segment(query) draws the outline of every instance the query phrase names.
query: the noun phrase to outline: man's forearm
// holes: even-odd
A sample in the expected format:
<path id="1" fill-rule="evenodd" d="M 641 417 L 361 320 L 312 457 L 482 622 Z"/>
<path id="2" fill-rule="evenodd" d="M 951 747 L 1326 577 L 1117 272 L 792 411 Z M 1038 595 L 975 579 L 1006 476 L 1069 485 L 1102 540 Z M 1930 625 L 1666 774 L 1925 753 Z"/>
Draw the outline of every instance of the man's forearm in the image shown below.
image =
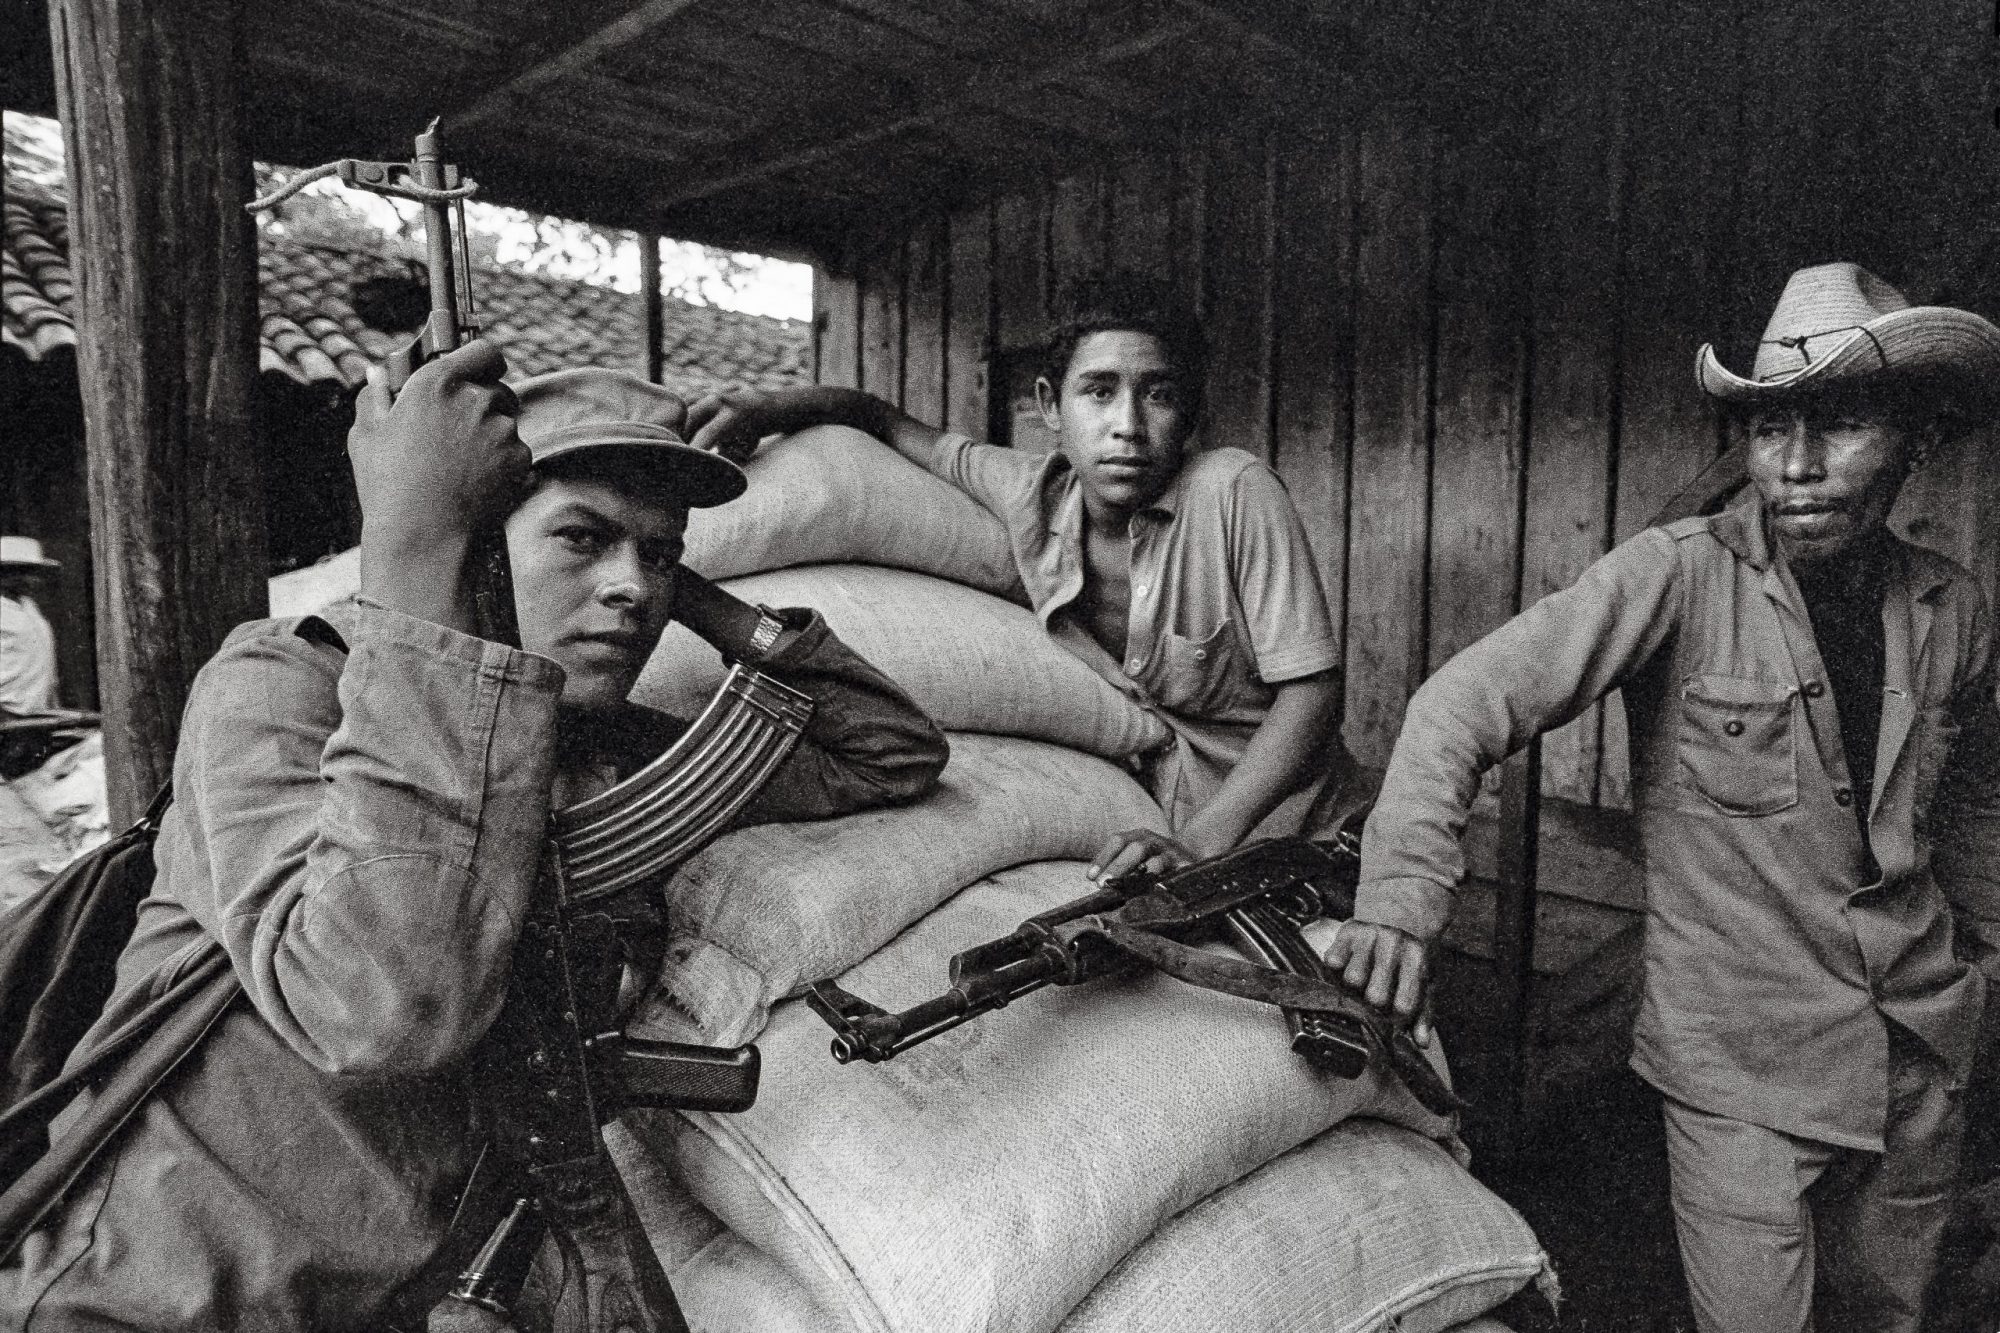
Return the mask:
<path id="1" fill-rule="evenodd" d="M 927 467 L 943 432 L 916 420 L 877 396 L 858 389 L 819 385 L 789 390 L 781 394 L 776 431 L 789 434 L 816 425 L 830 424 L 847 426 L 883 440 L 912 461 Z"/>
<path id="2" fill-rule="evenodd" d="M 1271 708 L 1246 747 L 1245 753 L 1213 798 L 1190 818 L 1178 837 L 1200 857 L 1216 856 L 1233 848 L 1299 786 L 1301 777 L 1328 753 L 1345 756 L 1337 738 L 1342 710 L 1342 685 L 1337 673 L 1331 672 L 1281 684 Z"/>

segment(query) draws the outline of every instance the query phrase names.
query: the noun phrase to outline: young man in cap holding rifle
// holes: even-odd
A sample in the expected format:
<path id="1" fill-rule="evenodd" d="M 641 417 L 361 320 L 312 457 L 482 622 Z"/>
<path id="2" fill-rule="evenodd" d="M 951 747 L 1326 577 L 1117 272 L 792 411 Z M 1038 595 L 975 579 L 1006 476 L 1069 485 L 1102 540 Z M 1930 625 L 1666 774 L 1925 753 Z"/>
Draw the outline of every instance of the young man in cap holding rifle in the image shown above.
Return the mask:
<path id="1" fill-rule="evenodd" d="M 1414 696 L 1366 835 L 1357 911 L 1329 954 L 1376 1002 L 1413 1015 L 1421 1004 L 1428 949 L 1443 928 L 1465 865 L 1457 842 L 1485 769 L 1622 687 L 1632 731 L 1634 799 L 1647 861 L 1644 990 L 1631 1063 L 1663 1096 L 1677 1232 L 1697 1319 L 1704 1333 L 1918 1329 L 1956 1172 L 1967 1083 L 2000 937 L 2000 735 L 1990 615 L 1975 581 L 1953 562 L 1894 538 L 1884 523 L 1906 477 L 1946 435 L 1992 417 L 2000 375 L 2000 329 L 1966 311 L 1918 306 L 1855 264 L 1828 264 L 1793 274 L 1764 333 L 1750 378 L 1731 373 L 1704 347 L 1698 365 L 1701 387 L 1743 419 L 1752 489 L 1723 513 L 1646 531 L 1449 663 Z"/>
<path id="2" fill-rule="evenodd" d="M 244 992 L 13 1257 L 0 1256 L 0 1326 L 20 1330 L 367 1330 L 416 1327 L 482 1235 L 452 1235 L 452 1218 L 483 1143 L 479 1113 L 494 1091 L 474 1086 L 475 1054 L 501 1009 L 555 811 L 597 794 L 666 748 L 683 725 L 625 700 L 670 618 L 812 699 L 813 713 L 794 749 L 736 817 L 741 822 L 822 817 L 921 795 L 946 762 L 945 739 L 899 689 L 838 642 L 816 614 L 752 608 L 678 566 L 689 508 L 725 503 L 745 487 L 736 466 L 683 443 L 681 400 L 629 373 L 561 371 L 505 387 L 500 353 L 476 341 L 419 369 L 394 398 L 371 381 L 349 440 L 364 518 L 360 596 L 307 622 L 261 621 L 239 628 L 197 679 L 182 726 L 170 808 L 156 846 L 158 873 L 95 1035 L 111 1030 L 219 942 Z M 504 517 L 521 648 L 477 636 L 473 534 Z"/>

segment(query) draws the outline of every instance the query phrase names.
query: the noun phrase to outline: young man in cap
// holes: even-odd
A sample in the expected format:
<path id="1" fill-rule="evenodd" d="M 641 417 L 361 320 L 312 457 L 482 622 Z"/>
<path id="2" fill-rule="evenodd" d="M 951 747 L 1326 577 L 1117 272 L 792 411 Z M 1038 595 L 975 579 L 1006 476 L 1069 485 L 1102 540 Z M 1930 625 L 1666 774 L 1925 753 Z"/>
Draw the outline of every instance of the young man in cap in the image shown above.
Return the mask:
<path id="1" fill-rule="evenodd" d="M 359 598 L 317 620 L 244 625 L 196 680 L 180 737 L 173 804 L 157 843 L 158 880 L 124 956 L 100 1033 L 159 990 L 209 940 L 220 941 L 246 992 L 1 1273 L 0 1324 L 29 1333 L 102 1329 L 311 1331 L 415 1328 L 455 1273 L 438 1270 L 453 1212 L 481 1144 L 467 1062 L 500 1007 L 553 810 L 597 792 L 662 749 L 679 727 L 624 700 L 670 617 L 813 697 L 817 708 L 804 737 L 743 816 L 748 821 L 820 817 L 921 794 L 945 763 L 944 738 L 895 686 L 844 648 L 813 612 L 766 612 L 739 602 L 678 565 L 688 508 L 725 503 L 745 485 L 735 465 L 681 443 L 682 405 L 672 394 L 621 371 L 571 370 L 504 387 L 502 356 L 478 342 L 423 367 L 392 401 L 378 383 L 363 391 L 349 443 L 364 517 Z M 522 648 L 475 637 L 473 534 L 504 515 Z"/>
<path id="2" fill-rule="evenodd" d="M 1277 475 L 1255 456 L 1230 447 L 1189 452 L 1201 414 L 1206 351 L 1200 325 L 1160 285 L 1119 273 L 1082 283 L 1047 341 L 1044 373 L 1035 386 L 1039 408 L 1060 444 L 1048 455 L 986 445 L 925 425 L 869 393 L 824 386 L 706 398 L 689 409 L 695 443 L 744 459 L 764 436 L 832 422 L 865 430 L 972 497 L 1006 524 L 1023 585 L 1048 633 L 1173 729 L 1176 743 L 1150 763 L 1146 776 L 1172 827 L 1126 832 L 1099 853 L 1092 873 L 1115 876 L 1145 861 L 1155 870 L 1228 851 L 1249 836 L 1297 832 L 1352 770 L 1339 739 L 1342 699 L 1339 645 L 1302 525 Z"/>
<path id="3" fill-rule="evenodd" d="M 1767 327 L 1750 378 L 1731 373 L 1704 347 L 1699 383 L 1742 418 L 1752 488 L 1725 512 L 1647 531 L 1446 665 L 1414 697 L 1366 836 L 1357 911 L 1329 954 L 1377 1002 L 1413 1014 L 1423 991 L 1427 951 L 1445 924 L 1465 864 L 1457 842 L 1485 769 L 1622 687 L 1632 733 L 1634 799 L 1646 856 L 1647 933 L 1632 1066 L 1663 1094 L 1676 1224 L 1698 1325 L 1707 1333 L 1828 1329 L 1917 1330 L 1954 1181 L 1967 1079 L 2000 937 L 2000 737 L 1990 617 L 1975 580 L 1947 559 L 1894 538 L 1884 523 L 1906 476 L 1947 433 L 1991 416 L 2000 372 L 2000 329 L 1965 311 L 1918 306 L 1852 263 L 1794 273 Z"/>

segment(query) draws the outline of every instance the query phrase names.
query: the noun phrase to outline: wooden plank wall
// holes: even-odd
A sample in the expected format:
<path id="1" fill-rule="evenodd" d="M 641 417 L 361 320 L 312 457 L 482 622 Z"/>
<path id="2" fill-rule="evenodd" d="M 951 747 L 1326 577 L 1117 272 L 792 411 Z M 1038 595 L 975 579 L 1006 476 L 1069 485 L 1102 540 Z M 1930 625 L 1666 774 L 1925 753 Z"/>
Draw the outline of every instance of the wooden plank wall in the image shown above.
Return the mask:
<path id="1" fill-rule="evenodd" d="M 1411 691 L 1449 656 L 1634 533 L 1723 446 L 1725 434 L 1691 377 L 1696 347 L 1713 339 L 1743 365 L 1787 272 L 1804 264 L 1851 256 L 1923 299 L 1950 300 L 2000 317 L 2000 144 L 1980 100 L 1983 28 L 1970 0 L 1948 0 L 1962 24 L 1886 10 L 1862 21 L 1803 0 L 1770 0 L 1720 21 L 1697 0 L 1669 0 L 1644 28 L 1586 0 L 1551 0 L 1543 14 L 1574 60 L 1597 63 L 1456 124 L 1412 113 L 1333 118 L 1334 128 L 1294 128 L 1275 116 L 1202 126 L 1172 151 L 1132 157 L 925 222 L 902 236 L 857 239 L 850 275 L 821 278 L 819 375 L 894 397 L 919 416 L 1004 438 L 1007 412 L 992 368 L 1033 345 L 1069 280 L 1106 264 L 1168 272 L 1197 297 L 1215 347 L 1206 443 L 1242 446 L 1274 462 L 1304 515 L 1347 648 L 1347 739 L 1366 763 L 1385 763 Z M 1912 484 L 1897 525 L 1976 570 L 1992 596 L 2000 562 L 2000 468 L 1984 439 L 1961 444 Z M 1629 805 L 1623 718 L 1614 698 L 1547 741 L 1543 791 L 1583 807 Z"/>

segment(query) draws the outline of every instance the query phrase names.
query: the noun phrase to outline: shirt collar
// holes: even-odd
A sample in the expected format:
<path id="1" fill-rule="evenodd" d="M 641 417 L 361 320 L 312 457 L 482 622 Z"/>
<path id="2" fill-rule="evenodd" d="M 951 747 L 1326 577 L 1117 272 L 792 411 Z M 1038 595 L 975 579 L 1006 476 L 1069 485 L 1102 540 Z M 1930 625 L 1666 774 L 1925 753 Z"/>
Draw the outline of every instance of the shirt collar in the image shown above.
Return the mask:
<path id="1" fill-rule="evenodd" d="M 1746 486 L 1743 494 L 1711 522 L 1710 532 L 1731 552 L 1759 571 L 1767 571 L 1773 564 L 1773 548 L 1764 507 L 1754 486 Z M 1890 532 L 1887 545 L 1890 555 L 1887 584 L 1890 588 L 1907 588 L 1912 597 L 1928 600 L 1951 581 L 1936 562 L 1913 560 L 1909 545 Z"/>

